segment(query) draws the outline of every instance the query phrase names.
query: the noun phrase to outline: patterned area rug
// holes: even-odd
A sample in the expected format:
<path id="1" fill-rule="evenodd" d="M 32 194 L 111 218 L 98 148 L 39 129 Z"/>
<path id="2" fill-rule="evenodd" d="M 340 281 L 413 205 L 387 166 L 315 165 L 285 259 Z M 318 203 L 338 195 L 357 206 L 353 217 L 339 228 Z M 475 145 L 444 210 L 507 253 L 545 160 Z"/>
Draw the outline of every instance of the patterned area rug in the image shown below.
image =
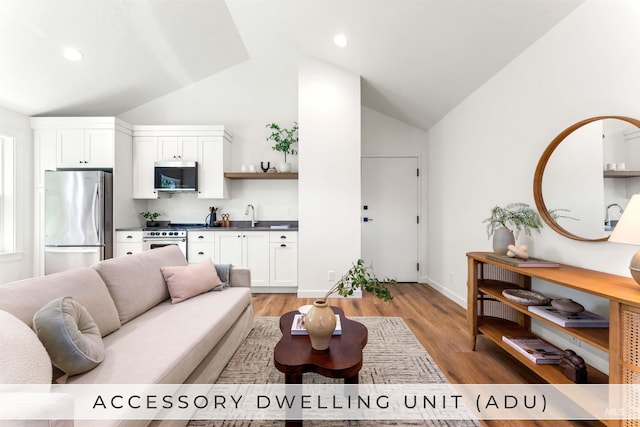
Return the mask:
<path id="1" fill-rule="evenodd" d="M 351 317 L 368 328 L 368 341 L 363 353 L 363 366 L 360 372 L 360 383 L 389 384 L 410 384 L 449 383 L 437 365 L 415 337 L 401 317 Z M 234 355 L 219 377 L 217 383 L 229 384 L 244 383 L 263 384 L 284 383 L 284 375 L 273 366 L 273 349 L 281 336 L 278 317 L 256 317 L 253 329 Z M 461 426 L 479 426 L 476 422 L 466 420 L 400 421 L 381 421 L 367 420 L 353 421 L 306 420 L 303 425 L 328 427 L 349 426 Z M 247 421 L 194 420 L 189 423 L 189 427 L 242 427 L 283 426 L 284 422 L 263 420 Z M 332 380 L 313 373 L 305 373 L 303 379 L 304 383 L 327 383 L 340 380 Z"/>

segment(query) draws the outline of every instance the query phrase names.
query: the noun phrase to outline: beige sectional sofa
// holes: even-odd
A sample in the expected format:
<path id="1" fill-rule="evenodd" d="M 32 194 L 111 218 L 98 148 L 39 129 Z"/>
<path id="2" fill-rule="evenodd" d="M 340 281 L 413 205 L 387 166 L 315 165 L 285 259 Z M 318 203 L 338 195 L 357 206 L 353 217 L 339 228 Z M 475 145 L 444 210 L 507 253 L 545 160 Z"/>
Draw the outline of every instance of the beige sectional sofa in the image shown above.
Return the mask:
<path id="1" fill-rule="evenodd" d="M 98 366 L 87 372 L 65 378 L 67 384 L 168 384 L 213 383 L 253 326 L 249 269 L 232 268 L 230 272 L 230 286 L 221 291 L 206 292 L 173 305 L 160 267 L 173 266 L 187 266 L 186 259 L 176 246 L 168 246 L 138 254 L 106 260 L 94 266 L 12 283 L 0 285 L 0 309 L 10 313 L 31 327 L 34 314 L 49 301 L 59 297 L 70 296 L 84 306 L 93 318 L 100 331 L 104 345 L 104 359 Z M 116 421 L 99 425 L 146 425 L 147 421 Z M 154 421 L 153 424 L 186 424 L 174 421 Z M 83 421 L 76 421 L 75 425 L 83 425 Z"/>

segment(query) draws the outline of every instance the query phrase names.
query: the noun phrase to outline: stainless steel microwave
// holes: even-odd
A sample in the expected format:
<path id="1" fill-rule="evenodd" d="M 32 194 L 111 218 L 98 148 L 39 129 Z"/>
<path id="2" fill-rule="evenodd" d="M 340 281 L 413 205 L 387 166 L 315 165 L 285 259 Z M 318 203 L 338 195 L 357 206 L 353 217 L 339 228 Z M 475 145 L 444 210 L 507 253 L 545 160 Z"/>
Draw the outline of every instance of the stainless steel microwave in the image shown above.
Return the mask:
<path id="1" fill-rule="evenodd" d="M 198 169 L 197 162 L 169 161 L 163 162 L 154 162 L 154 187 L 156 191 L 177 192 L 195 192 L 198 188 Z"/>

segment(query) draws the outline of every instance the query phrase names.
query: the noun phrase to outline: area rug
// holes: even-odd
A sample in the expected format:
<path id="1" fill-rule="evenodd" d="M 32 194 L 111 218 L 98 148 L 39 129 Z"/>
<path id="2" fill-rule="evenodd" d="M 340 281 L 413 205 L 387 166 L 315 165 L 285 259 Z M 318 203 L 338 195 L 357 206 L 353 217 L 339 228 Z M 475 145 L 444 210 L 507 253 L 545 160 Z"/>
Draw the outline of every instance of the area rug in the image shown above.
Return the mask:
<path id="1" fill-rule="evenodd" d="M 409 384 L 448 383 L 445 376 L 411 331 L 401 317 L 351 317 L 368 328 L 368 341 L 363 353 L 363 366 L 360 372 L 360 383 L 385 384 Z M 284 375 L 275 368 L 273 362 L 273 349 L 281 336 L 278 317 L 256 317 L 253 329 L 238 349 L 219 377 L 216 383 L 227 384 L 252 383 L 258 384 L 284 383 Z M 470 426 L 480 426 L 476 422 L 467 420 L 387 421 L 362 420 L 355 421 L 306 420 L 303 425 L 328 427 L 349 426 L 453 426 L 457 427 Z M 258 420 L 254 421 L 220 420 L 191 420 L 188 427 L 272 427 L 285 425 L 282 421 Z M 327 383 L 340 380 L 332 380 L 313 373 L 305 373 L 303 379 L 303 383 Z"/>

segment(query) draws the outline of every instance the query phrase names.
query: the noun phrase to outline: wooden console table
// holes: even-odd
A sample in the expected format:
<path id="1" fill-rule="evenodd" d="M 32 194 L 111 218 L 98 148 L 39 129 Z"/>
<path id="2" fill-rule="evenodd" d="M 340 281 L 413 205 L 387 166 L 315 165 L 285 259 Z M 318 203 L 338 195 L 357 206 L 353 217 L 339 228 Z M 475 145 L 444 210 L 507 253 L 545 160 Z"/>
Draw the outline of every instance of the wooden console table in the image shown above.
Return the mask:
<path id="1" fill-rule="evenodd" d="M 501 340 L 503 335 L 531 336 L 530 319 L 534 318 L 609 354 L 609 376 L 588 366 L 589 383 L 635 384 L 640 383 L 640 287 L 633 279 L 562 264 L 556 268 L 519 268 L 488 259 L 484 252 L 471 252 L 466 254 L 468 259 L 468 324 L 471 337 L 471 346 L 475 351 L 476 337 L 481 333 L 497 344 L 546 381 L 553 384 L 572 383 L 562 373 L 557 365 L 535 365 Z M 564 328 L 529 311 L 527 306 L 512 302 L 502 296 L 502 289 L 515 288 L 530 289 L 532 277 L 591 294 L 609 300 L 609 328 Z"/>

